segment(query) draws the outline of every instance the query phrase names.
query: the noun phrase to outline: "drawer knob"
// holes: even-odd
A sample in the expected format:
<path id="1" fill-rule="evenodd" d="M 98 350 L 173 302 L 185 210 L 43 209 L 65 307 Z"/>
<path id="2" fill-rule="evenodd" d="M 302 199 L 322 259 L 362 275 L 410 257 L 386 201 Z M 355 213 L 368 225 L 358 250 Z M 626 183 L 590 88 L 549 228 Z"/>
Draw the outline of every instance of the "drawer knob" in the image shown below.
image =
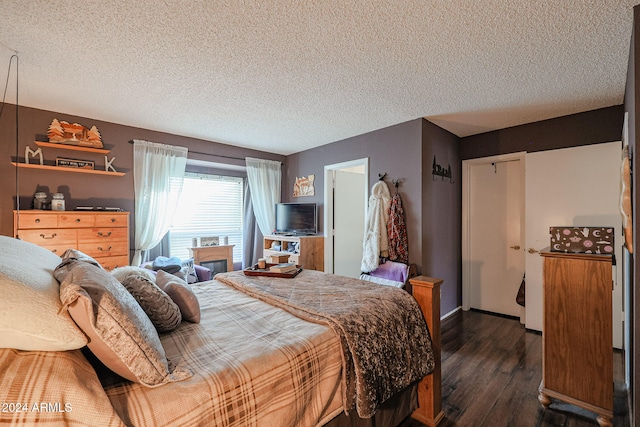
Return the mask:
<path id="1" fill-rule="evenodd" d="M 107 237 L 111 236 L 112 232 L 111 231 L 105 234 L 101 232 L 99 232 L 97 233 L 99 237 Z"/>
<path id="2" fill-rule="evenodd" d="M 107 252 L 111 250 L 112 248 L 112 246 L 110 246 L 106 249 L 101 248 L 103 247 L 98 247 L 98 250 L 105 252 Z"/>
<path id="3" fill-rule="evenodd" d="M 38 218 L 36 218 L 35 221 L 35 223 L 39 223 L 42 221 Z"/>
<path id="4" fill-rule="evenodd" d="M 75 221 L 77 223 L 81 222 L 81 219 L 80 218 L 76 218 Z"/>
<path id="5" fill-rule="evenodd" d="M 116 222 L 116 218 L 111 218 L 111 222 L 114 223 Z"/>
<path id="6" fill-rule="evenodd" d="M 52 239 L 56 237 L 58 235 L 55 233 L 53 233 L 49 236 L 44 235 L 46 234 L 40 234 L 40 237 L 44 239 Z"/>

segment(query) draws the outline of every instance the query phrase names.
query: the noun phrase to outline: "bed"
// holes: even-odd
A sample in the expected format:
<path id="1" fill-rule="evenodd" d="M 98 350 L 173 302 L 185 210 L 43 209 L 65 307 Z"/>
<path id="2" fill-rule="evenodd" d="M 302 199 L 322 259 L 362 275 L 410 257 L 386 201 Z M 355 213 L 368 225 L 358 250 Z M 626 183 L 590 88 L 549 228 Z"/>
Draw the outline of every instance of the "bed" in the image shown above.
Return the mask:
<path id="1" fill-rule="evenodd" d="M 0 251 L 1 255 L 0 274 L 4 302 L 0 302 L 0 371 L 0 424 L 135 426 L 325 426 L 374 425 L 397 425 L 416 409 L 418 381 L 433 370 L 436 359 L 423 314 L 415 299 L 404 290 L 313 271 L 303 271 L 293 279 L 245 276 L 242 271 L 220 274 L 213 280 L 190 287 L 199 307 L 199 323 L 182 319 L 174 330 L 157 334 L 166 363 L 153 366 L 163 373 L 146 376 L 136 373 L 136 363 L 143 363 L 149 352 L 132 356 L 128 361 L 130 372 L 115 374 L 110 360 L 93 347 L 100 339 L 109 344 L 105 336 L 95 337 L 85 326 L 75 331 L 83 323 L 71 315 L 75 301 L 68 298 L 69 291 L 83 278 L 76 270 L 80 263 L 91 281 L 105 281 L 108 273 L 76 255 L 62 259 L 30 244 L 0 236 Z M 39 298 L 30 287 L 27 299 L 19 293 L 32 282 L 47 280 L 54 276 L 61 279 L 59 303 L 44 310 L 41 301 L 16 309 L 21 300 Z M 50 319 L 28 331 L 6 319 L 35 309 L 65 318 L 67 333 L 42 332 L 60 319 Z M 27 259 L 31 274 L 24 278 L 24 266 L 15 267 Z"/>

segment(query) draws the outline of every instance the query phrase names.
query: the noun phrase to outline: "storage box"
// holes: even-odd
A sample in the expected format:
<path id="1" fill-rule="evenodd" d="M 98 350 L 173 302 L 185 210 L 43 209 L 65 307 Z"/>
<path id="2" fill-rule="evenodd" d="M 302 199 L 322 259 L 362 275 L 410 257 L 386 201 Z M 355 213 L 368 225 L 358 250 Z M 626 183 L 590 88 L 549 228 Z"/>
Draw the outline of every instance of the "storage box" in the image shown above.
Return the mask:
<path id="1" fill-rule="evenodd" d="M 286 263 L 289 260 L 290 254 L 284 253 L 280 253 L 278 254 L 274 254 L 270 256 L 268 262 L 274 264 Z"/>
<path id="2" fill-rule="evenodd" d="M 552 226 L 550 229 L 550 250 L 553 252 L 578 253 L 603 254 L 614 254 L 614 227 L 598 227 Z"/>

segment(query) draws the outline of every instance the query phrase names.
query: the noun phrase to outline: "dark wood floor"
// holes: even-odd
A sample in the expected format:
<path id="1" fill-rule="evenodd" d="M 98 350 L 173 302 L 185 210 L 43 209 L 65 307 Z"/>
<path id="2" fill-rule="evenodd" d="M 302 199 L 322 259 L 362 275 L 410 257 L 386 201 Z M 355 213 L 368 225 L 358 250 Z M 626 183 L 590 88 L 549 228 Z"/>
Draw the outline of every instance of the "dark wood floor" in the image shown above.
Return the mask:
<path id="1" fill-rule="evenodd" d="M 551 426 L 578 427 L 597 426 L 594 414 L 556 400 L 546 411 L 539 404 L 537 398 L 542 372 L 541 355 L 542 351 L 541 334 L 528 331 L 516 320 L 473 311 L 465 312 L 459 311 L 442 322 L 442 387 L 444 419 L 438 427 L 546 427 Z M 616 352 L 614 356 L 615 363 L 616 395 L 614 406 L 614 427 L 629 427 L 625 393 L 619 390 L 624 377 L 622 353 Z M 424 425 L 414 420 L 408 420 L 400 427 L 423 427 Z"/>

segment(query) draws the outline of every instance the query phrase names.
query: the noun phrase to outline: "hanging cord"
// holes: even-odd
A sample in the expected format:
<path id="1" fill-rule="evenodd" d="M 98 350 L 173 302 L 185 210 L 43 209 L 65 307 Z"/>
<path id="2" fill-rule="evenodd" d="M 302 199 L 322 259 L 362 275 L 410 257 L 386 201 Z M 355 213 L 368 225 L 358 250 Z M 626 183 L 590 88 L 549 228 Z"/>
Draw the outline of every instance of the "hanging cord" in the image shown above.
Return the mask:
<path id="1" fill-rule="evenodd" d="M 18 78 L 18 56 L 16 51 L 10 58 L 5 85 L 3 93 L 2 104 L 0 107 L 0 121 L 6 104 L 6 96 L 8 88 L 11 71 L 12 63 L 15 57 L 16 75 L 16 93 L 15 116 L 15 138 L 16 160 L 18 163 L 19 149 L 19 139 L 18 135 L 19 125 L 19 115 L 18 108 L 19 104 L 18 99 L 18 89 L 19 85 Z M 16 200 L 16 210 L 20 210 L 19 202 L 18 165 L 15 168 Z"/>

